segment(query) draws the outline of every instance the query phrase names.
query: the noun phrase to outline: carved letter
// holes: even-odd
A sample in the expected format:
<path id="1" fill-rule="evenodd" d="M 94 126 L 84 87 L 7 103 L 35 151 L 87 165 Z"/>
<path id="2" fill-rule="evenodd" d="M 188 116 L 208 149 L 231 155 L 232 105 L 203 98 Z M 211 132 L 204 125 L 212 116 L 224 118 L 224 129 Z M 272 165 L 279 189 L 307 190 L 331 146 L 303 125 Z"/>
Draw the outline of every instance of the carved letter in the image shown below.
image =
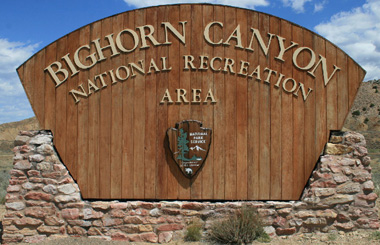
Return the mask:
<path id="1" fill-rule="evenodd" d="M 111 57 L 115 56 L 120 54 L 117 49 L 114 42 L 113 38 L 113 34 L 110 34 L 104 37 L 107 38 L 109 45 L 108 45 L 104 47 L 100 47 L 100 38 L 97 39 L 92 41 L 95 45 L 98 54 L 99 60 L 98 58 L 98 62 L 106 59 L 103 54 L 103 50 L 109 48 L 111 48 L 112 53 Z"/>
<path id="2" fill-rule="evenodd" d="M 200 95 L 201 91 L 201 89 L 192 89 L 193 98 L 192 103 L 200 103 L 201 101 Z"/>
<path id="3" fill-rule="evenodd" d="M 283 83 L 283 88 L 286 92 L 291 93 L 296 89 L 297 85 L 296 81 L 292 78 L 287 78 Z M 286 87 L 287 82 L 289 82 L 290 80 L 293 84 L 293 86 L 291 90 L 288 90 Z"/>
<path id="4" fill-rule="evenodd" d="M 254 29 L 256 28 L 251 28 L 252 33 L 253 32 L 250 43 L 248 48 L 246 48 L 247 50 L 254 51 L 252 47 L 254 37 L 256 36 L 256 38 L 258 41 L 261 48 L 265 55 L 266 57 L 268 53 L 268 52 L 271 42 L 271 40 L 274 35 L 275 34 L 268 33 L 269 37 L 268 43 L 269 44 L 265 45 L 261 35 L 259 31 L 260 30 Z"/>
<path id="5" fill-rule="evenodd" d="M 54 62 L 44 69 L 45 72 L 47 70 L 53 79 L 57 87 L 61 84 L 67 80 L 68 76 L 68 72 L 66 69 L 62 69 L 62 65 L 60 62 L 56 61 L 57 62 Z M 59 78 L 57 75 L 57 74 L 61 74 L 63 75 L 63 79 L 61 81 Z M 52 66 L 56 66 L 58 68 L 55 72 L 52 67 Z"/>
<path id="6" fill-rule="evenodd" d="M 298 97 L 298 93 L 301 88 L 301 90 L 302 96 L 304 101 L 306 101 L 306 100 L 311 92 L 312 92 L 313 89 L 309 88 L 308 91 L 307 96 L 305 90 L 304 85 L 303 83 L 299 83 L 299 85 L 298 89 L 292 94 Z"/>
<path id="7" fill-rule="evenodd" d="M 313 69 L 313 70 L 308 72 L 308 74 L 314 77 L 315 77 L 315 71 L 321 62 L 322 64 L 322 70 L 324 81 L 324 85 L 327 86 L 327 85 L 335 73 L 341 69 L 335 65 L 334 66 L 334 70 L 330 76 L 328 77 L 327 67 L 326 62 L 326 58 L 320 55 L 319 54 L 320 59 Z"/>
<path id="8" fill-rule="evenodd" d="M 73 76 L 77 74 L 78 73 L 80 72 L 76 69 L 76 68 L 74 64 L 72 62 L 69 57 L 69 53 L 62 57 L 62 58 L 66 63 L 69 67 L 72 73 L 71 77 L 72 76 Z"/>
<path id="9" fill-rule="evenodd" d="M 161 44 L 153 37 L 154 29 L 155 28 L 151 25 L 144 25 L 146 26 L 137 27 L 138 30 L 139 28 L 142 44 L 143 45 L 139 48 L 142 49 L 151 47 L 147 44 L 146 38 L 147 40 L 147 38 L 151 41 L 154 46 L 157 46 Z M 149 32 L 147 35 L 145 32 L 145 28 L 149 30 Z"/>
<path id="10" fill-rule="evenodd" d="M 117 46 L 122 52 L 129 53 L 135 50 L 137 47 L 139 43 L 139 41 L 138 34 L 134 31 L 130 29 L 124 29 L 123 31 L 119 32 L 116 38 L 116 44 Z M 134 45 L 132 49 L 128 49 L 123 46 L 121 42 L 121 35 L 124 33 L 128 33 L 132 35 L 133 39 Z"/>
<path id="11" fill-rule="evenodd" d="M 83 87 L 83 84 L 81 84 L 78 86 L 81 90 L 82 91 L 78 91 L 73 89 L 68 93 L 72 95 L 75 102 L 76 103 L 77 103 L 81 100 L 79 99 L 78 99 L 76 95 L 82 96 L 87 98 L 88 96 L 85 91 Z"/>
<path id="12" fill-rule="evenodd" d="M 191 55 L 184 55 L 185 65 L 184 70 L 189 70 L 189 65 L 190 65 L 192 70 L 196 70 L 196 69 L 193 63 L 194 59 L 195 58 Z"/>
<path id="13" fill-rule="evenodd" d="M 82 63 L 79 59 L 79 53 L 83 48 L 90 50 L 90 46 L 88 45 L 84 45 L 77 49 L 75 53 L 74 54 L 74 61 L 77 66 L 82 69 L 88 69 L 94 66 L 96 63 L 97 62 L 96 59 L 95 53 L 93 53 L 86 57 L 85 60 L 89 59 L 91 60 L 91 64 L 90 65 L 86 65 Z"/>
<path id="14" fill-rule="evenodd" d="M 160 102 L 160 104 L 166 103 L 165 102 L 166 99 L 167 101 L 167 103 L 173 103 L 173 101 L 167 88 L 162 99 Z"/>
<path id="15" fill-rule="evenodd" d="M 291 40 L 291 45 L 289 47 L 285 48 L 284 44 L 285 42 L 285 38 L 282 37 L 277 35 L 277 37 L 279 44 L 280 51 L 278 56 L 276 57 L 275 58 L 279 60 L 284 61 L 283 58 L 284 53 L 292 48 L 299 45 L 297 44 L 299 43 L 296 43 L 292 41 Z"/>
<path id="16" fill-rule="evenodd" d="M 211 22 L 208 24 L 207 25 L 204 30 L 204 37 L 207 43 L 211 44 L 212 45 L 218 45 L 222 44 L 222 41 L 224 40 L 220 39 L 217 43 L 215 43 L 210 39 L 209 30 L 212 25 L 216 24 L 222 27 L 223 27 L 223 23 L 215 21 L 216 22 Z"/>
<path id="17" fill-rule="evenodd" d="M 186 95 L 187 91 L 184 89 L 176 89 L 177 95 L 177 99 L 176 103 L 181 103 L 181 99 L 182 97 L 182 101 L 185 103 L 187 103 L 190 102 L 186 99 Z"/>
<path id="18" fill-rule="evenodd" d="M 139 62 L 141 67 L 137 66 L 136 64 L 132 62 L 127 65 L 130 65 L 131 69 L 131 73 L 132 73 L 131 77 L 135 77 L 137 75 L 134 73 L 134 69 L 136 69 L 143 75 L 145 74 L 143 62 L 143 60 L 141 60 L 137 61 Z"/>
<path id="19" fill-rule="evenodd" d="M 185 34 L 186 36 L 185 28 L 185 24 L 188 22 L 186 21 L 181 21 L 183 22 L 178 22 L 182 24 L 182 35 L 170 24 L 172 23 L 166 22 L 162 22 L 162 26 L 163 24 L 165 28 L 165 43 L 162 44 L 170 45 L 171 43 L 168 39 L 168 28 L 172 33 L 172 34 L 178 38 L 184 45 L 185 43 Z"/>
<path id="20" fill-rule="evenodd" d="M 219 60 L 221 63 L 222 59 L 223 58 L 217 57 L 215 57 L 211 60 L 210 65 L 211 69 L 214 71 L 220 71 L 221 69 L 221 67 L 220 67 L 217 69 L 216 70 L 214 66 L 215 60 Z"/>
<path id="21" fill-rule="evenodd" d="M 314 51 L 309 48 L 305 47 L 301 47 L 297 49 L 296 50 L 293 55 L 293 62 L 296 67 L 302 70 L 308 70 L 314 65 L 316 60 Z M 298 55 L 304 50 L 308 50 L 310 52 L 311 56 L 309 63 L 309 64 L 304 67 L 300 67 L 297 62 Z"/>
<path id="22" fill-rule="evenodd" d="M 241 38 L 240 26 L 239 24 L 231 34 L 229 37 L 223 44 L 228 46 L 230 45 L 229 43 L 232 38 L 236 39 L 236 43 L 235 47 L 237 47 L 243 49 Z"/>
<path id="23" fill-rule="evenodd" d="M 121 80 L 122 81 L 127 80 L 130 75 L 130 71 L 128 67 L 124 66 L 119 66 L 121 67 L 118 67 L 116 71 L 116 75 L 117 79 Z M 122 69 L 126 71 L 125 72 L 126 76 L 124 77 L 123 78 L 120 74 L 120 70 Z"/>
<path id="24" fill-rule="evenodd" d="M 216 101 L 212 92 L 210 88 L 209 90 L 206 97 L 204 101 L 204 103 L 208 103 L 207 102 L 210 98 L 211 102 L 211 103 L 215 103 L 218 101 Z"/>

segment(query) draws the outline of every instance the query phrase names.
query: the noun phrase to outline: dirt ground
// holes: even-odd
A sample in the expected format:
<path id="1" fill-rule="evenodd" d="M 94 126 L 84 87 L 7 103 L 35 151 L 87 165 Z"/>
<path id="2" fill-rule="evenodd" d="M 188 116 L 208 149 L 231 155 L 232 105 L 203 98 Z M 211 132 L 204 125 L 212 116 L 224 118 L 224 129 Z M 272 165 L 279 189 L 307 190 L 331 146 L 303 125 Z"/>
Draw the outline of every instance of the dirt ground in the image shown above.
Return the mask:
<path id="1" fill-rule="evenodd" d="M 362 230 L 349 233 L 327 234 L 300 234 L 292 236 L 286 237 L 280 237 L 272 238 L 271 242 L 266 244 L 285 245 L 302 244 L 302 245 L 335 244 L 344 244 L 359 245 L 376 244 L 380 244 L 380 241 L 370 237 L 374 234 L 373 231 L 364 231 Z M 66 244 L 74 245 L 81 244 L 90 245 L 94 245 L 101 244 L 99 245 L 116 244 L 114 245 L 128 244 L 147 245 L 152 243 L 131 243 L 120 241 L 106 241 L 97 239 L 83 238 L 65 238 L 61 239 L 48 240 L 38 244 L 45 245 L 68 245 Z M 198 245 L 209 244 L 206 242 L 188 242 L 179 241 L 175 242 L 171 242 L 168 244 L 175 245 L 185 244 L 188 245 Z M 253 244 L 265 244 L 265 243 L 254 242 Z M 24 242 L 19 244 L 25 244 Z M 380 235 L 378 238 L 380 239 Z"/>

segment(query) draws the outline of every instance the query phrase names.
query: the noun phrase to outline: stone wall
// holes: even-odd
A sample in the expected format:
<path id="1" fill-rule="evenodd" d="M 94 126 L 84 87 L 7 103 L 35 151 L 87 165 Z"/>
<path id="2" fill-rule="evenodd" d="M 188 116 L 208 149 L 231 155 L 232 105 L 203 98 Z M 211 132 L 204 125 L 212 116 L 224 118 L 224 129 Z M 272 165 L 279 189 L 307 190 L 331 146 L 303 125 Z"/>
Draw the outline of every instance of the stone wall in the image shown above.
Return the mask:
<path id="1" fill-rule="evenodd" d="M 314 231 L 329 232 L 337 230 L 350 231 L 358 229 L 379 229 L 378 213 L 375 203 L 377 196 L 373 191 L 375 186 L 371 180 L 371 168 L 364 137 L 357 133 L 348 133 L 332 136 L 305 189 L 300 201 L 278 202 L 199 202 L 163 201 L 159 202 L 127 201 L 82 201 L 79 188 L 57 156 L 52 143 L 52 135 L 45 131 L 23 131 L 15 140 L 14 166 L 7 191 L 6 204 L 7 212 L 2 223 L 4 227 L 3 242 L 38 242 L 50 237 L 83 236 L 117 240 L 157 242 L 163 243 L 182 238 L 188 224 L 195 221 L 203 223 L 206 231 L 211 222 L 245 205 L 255 206 L 262 217 L 265 229 L 271 235 L 289 235 L 299 232 L 310 232 Z"/>

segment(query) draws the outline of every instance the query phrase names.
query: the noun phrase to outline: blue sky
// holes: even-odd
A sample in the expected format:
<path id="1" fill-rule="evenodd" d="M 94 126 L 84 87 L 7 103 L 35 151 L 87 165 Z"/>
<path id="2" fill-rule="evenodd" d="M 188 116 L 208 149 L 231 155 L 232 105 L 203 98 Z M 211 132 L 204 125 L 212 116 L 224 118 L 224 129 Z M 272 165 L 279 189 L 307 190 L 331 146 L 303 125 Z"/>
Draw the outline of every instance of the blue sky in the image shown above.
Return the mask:
<path id="1" fill-rule="evenodd" d="M 360 64 L 367 72 L 366 80 L 379 79 L 380 75 L 380 0 L 238 0 L 189 1 L 181 0 L 94 0 L 1 0 L 0 17 L 0 123 L 16 121 L 35 116 L 32 110 L 16 73 L 16 68 L 42 48 L 66 34 L 72 31 L 97 20 L 122 12 L 142 7 L 164 4 L 205 2 L 210 3 L 222 4 L 253 9 L 283 18 L 305 27 L 320 34 L 340 47 Z"/>

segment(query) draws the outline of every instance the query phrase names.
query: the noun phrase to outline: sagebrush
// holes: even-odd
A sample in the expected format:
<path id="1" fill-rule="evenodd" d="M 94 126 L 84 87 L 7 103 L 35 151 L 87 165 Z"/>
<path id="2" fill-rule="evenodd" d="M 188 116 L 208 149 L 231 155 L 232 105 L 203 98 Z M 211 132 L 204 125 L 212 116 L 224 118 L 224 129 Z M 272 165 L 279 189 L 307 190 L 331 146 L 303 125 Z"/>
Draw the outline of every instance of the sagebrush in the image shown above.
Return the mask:
<path id="1" fill-rule="evenodd" d="M 265 232 L 259 215 L 256 208 L 248 206 L 244 206 L 235 213 L 230 215 L 224 219 L 218 220 L 213 223 L 210 227 L 208 232 L 209 240 L 213 242 L 225 244 L 243 244 L 252 243 L 253 241 L 262 237 L 267 241 L 269 237 Z"/>
<path id="2" fill-rule="evenodd" d="M 202 224 L 201 224 L 198 222 L 192 222 L 187 228 L 186 233 L 184 239 L 186 241 L 200 241 L 202 237 Z"/>
<path id="3" fill-rule="evenodd" d="M 5 202 L 5 200 L 6 190 L 9 183 L 9 172 L 5 170 L 1 170 L 3 171 L 0 171 L 0 204 L 4 204 Z"/>

